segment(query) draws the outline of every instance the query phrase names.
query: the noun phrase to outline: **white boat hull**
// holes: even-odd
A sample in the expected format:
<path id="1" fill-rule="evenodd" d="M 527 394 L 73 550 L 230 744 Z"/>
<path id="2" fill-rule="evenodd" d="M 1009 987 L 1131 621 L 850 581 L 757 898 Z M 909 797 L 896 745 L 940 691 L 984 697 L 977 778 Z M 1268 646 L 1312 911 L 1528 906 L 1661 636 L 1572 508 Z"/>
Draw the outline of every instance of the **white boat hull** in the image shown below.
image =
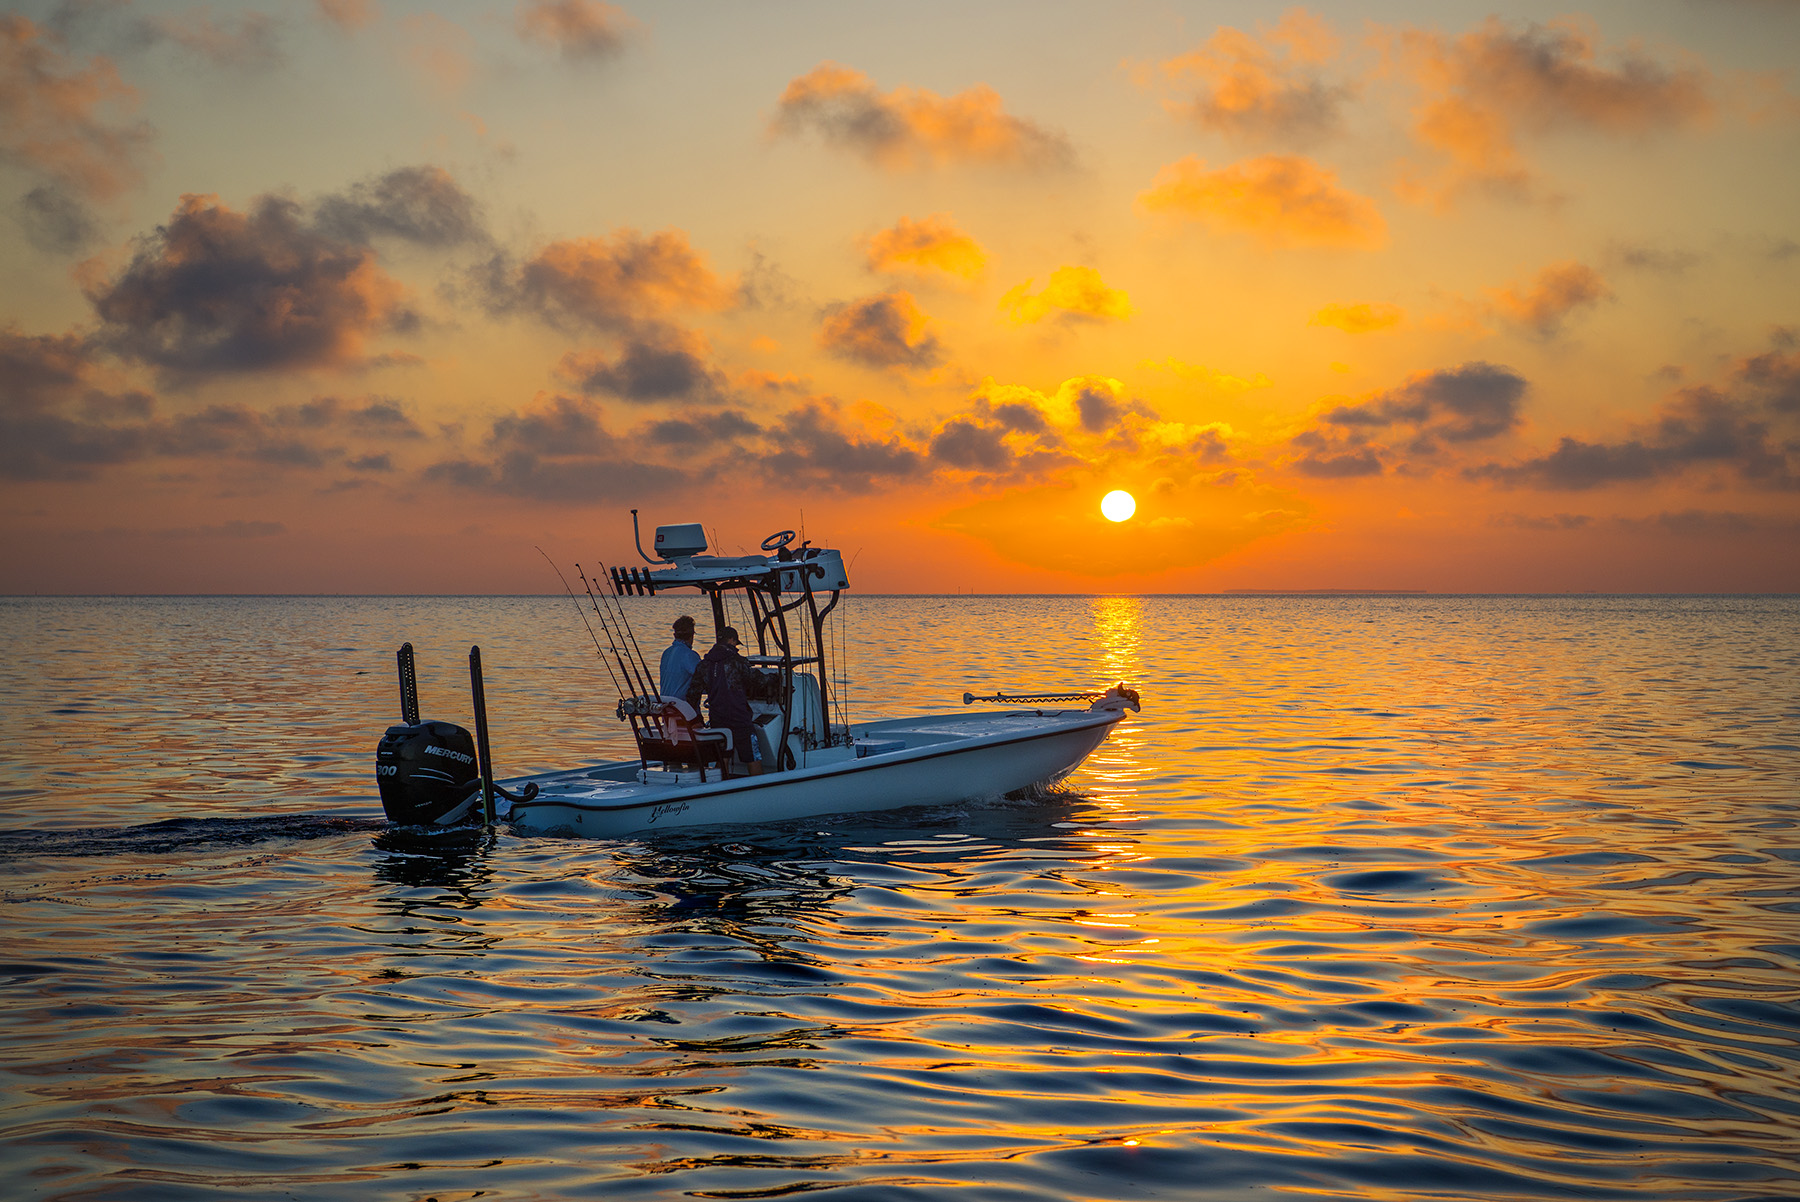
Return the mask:
<path id="1" fill-rule="evenodd" d="M 539 785 L 537 797 L 513 805 L 511 823 L 526 830 L 604 836 L 671 827 L 770 822 L 817 816 L 943 804 L 999 795 L 1064 777 L 1092 752 L 1124 714 L 1115 710 L 1045 711 L 1018 713 L 967 713 L 882 721 L 854 727 L 856 739 L 903 743 L 905 747 L 859 758 L 847 747 L 812 753 L 801 767 L 777 773 L 681 785 L 639 783 L 636 760 L 505 782 L 514 793 L 529 780 Z"/>

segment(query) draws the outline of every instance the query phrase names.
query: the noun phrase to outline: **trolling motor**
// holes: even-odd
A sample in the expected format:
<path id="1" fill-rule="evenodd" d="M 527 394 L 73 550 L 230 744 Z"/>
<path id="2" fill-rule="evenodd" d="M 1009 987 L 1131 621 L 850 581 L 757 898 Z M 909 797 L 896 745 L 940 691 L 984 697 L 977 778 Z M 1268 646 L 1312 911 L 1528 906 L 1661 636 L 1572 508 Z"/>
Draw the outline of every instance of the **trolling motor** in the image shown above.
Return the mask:
<path id="1" fill-rule="evenodd" d="M 527 783 L 523 794 L 515 796 L 494 783 L 488 743 L 485 698 L 478 646 L 470 649 L 471 682 L 476 716 L 476 734 L 449 722 L 420 719 L 413 647 L 408 641 L 397 651 L 402 723 L 388 728 L 376 750 L 376 775 L 384 812 L 392 823 L 413 826 L 450 826 L 472 823 L 491 824 L 495 817 L 495 796 L 512 801 L 528 800 L 538 792 L 535 783 Z"/>

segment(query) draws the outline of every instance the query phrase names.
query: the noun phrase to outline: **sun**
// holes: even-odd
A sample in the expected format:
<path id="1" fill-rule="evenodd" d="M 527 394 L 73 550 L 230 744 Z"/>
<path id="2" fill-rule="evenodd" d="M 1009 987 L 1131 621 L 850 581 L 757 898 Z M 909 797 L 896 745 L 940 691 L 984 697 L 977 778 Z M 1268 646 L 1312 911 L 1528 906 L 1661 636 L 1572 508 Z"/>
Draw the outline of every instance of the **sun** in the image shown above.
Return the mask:
<path id="1" fill-rule="evenodd" d="M 1123 490 L 1114 490 L 1106 495 L 1101 502 L 1101 511 L 1108 520 L 1119 523 L 1129 520 L 1136 512 L 1136 502 L 1131 494 Z"/>

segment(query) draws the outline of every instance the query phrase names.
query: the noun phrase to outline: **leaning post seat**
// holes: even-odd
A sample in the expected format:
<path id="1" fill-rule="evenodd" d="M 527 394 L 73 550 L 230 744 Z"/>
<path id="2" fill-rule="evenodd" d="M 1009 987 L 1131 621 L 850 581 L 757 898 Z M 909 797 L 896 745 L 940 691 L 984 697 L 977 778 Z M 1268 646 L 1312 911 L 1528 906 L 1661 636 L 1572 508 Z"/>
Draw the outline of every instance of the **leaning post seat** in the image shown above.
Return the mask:
<path id="1" fill-rule="evenodd" d="M 683 699 L 668 696 L 654 697 L 643 696 L 620 708 L 630 721 L 639 751 L 641 766 L 647 768 L 651 762 L 690 764 L 699 770 L 703 782 L 708 764 L 717 766 L 722 780 L 728 773 L 728 766 L 734 746 L 731 731 L 703 726 L 698 712 Z"/>

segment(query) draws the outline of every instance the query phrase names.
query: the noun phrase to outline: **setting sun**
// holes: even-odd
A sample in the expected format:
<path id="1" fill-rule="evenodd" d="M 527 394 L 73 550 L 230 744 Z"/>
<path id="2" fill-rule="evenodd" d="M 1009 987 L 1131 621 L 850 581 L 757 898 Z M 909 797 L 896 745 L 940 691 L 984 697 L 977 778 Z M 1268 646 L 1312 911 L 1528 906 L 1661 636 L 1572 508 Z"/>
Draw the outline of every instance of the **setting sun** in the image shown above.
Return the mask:
<path id="1" fill-rule="evenodd" d="M 1130 493 L 1122 490 L 1116 490 L 1107 494 L 1101 501 L 1101 511 L 1108 520 L 1117 523 L 1126 521 L 1134 515 L 1136 508 L 1135 499 Z"/>

